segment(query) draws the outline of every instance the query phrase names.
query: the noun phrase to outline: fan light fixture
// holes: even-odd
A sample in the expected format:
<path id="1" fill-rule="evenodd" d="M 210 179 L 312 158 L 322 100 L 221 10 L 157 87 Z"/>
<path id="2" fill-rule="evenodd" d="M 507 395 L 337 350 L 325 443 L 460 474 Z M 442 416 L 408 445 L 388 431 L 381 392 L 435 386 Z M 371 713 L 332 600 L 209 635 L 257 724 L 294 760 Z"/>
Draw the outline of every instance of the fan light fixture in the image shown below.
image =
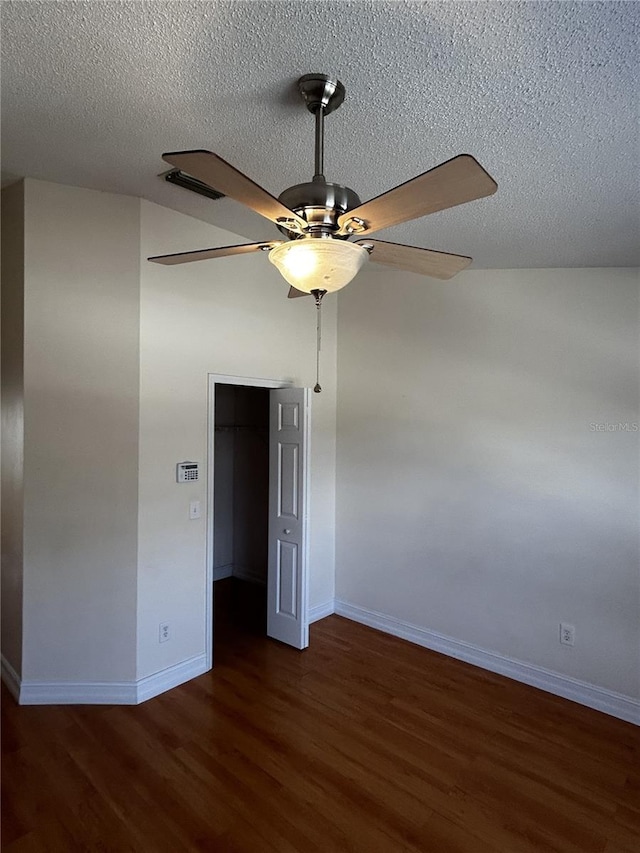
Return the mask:
<path id="1" fill-rule="evenodd" d="M 361 268 L 368 256 L 368 251 L 360 245 L 330 238 L 297 240 L 280 244 L 269 251 L 268 258 L 278 269 L 285 280 L 296 289 L 304 293 L 310 293 L 315 290 L 334 292 L 349 284 Z"/>
<path id="2" fill-rule="evenodd" d="M 471 155 L 461 154 L 363 203 L 355 191 L 346 186 L 326 181 L 324 173 L 324 119 L 342 104 L 346 90 L 341 82 L 324 74 L 311 73 L 298 78 L 298 88 L 307 108 L 315 116 L 315 146 L 314 173 L 311 181 L 288 187 L 277 198 L 216 154 L 202 149 L 164 153 L 163 160 L 188 179 L 181 184 L 199 192 L 215 193 L 242 203 L 277 226 L 286 239 L 240 244 L 150 257 L 151 262 L 170 265 L 256 252 L 267 252 L 270 260 L 290 286 L 289 299 L 312 294 L 317 309 L 316 370 L 319 369 L 321 304 L 325 293 L 338 291 L 352 281 L 370 254 L 374 262 L 405 271 L 447 280 L 471 264 L 470 257 L 368 238 L 371 233 L 491 195 L 497 188 L 495 181 Z M 318 380 L 313 390 L 319 392 L 321 388 Z M 354 236 L 365 238 L 348 242 Z"/>

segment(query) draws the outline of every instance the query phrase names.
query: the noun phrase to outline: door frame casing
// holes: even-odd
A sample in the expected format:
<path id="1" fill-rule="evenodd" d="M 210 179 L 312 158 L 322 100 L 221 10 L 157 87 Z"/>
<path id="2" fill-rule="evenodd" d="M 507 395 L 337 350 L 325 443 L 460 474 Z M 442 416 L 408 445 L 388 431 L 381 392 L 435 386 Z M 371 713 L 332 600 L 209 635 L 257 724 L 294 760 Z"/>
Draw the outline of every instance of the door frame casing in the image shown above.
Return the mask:
<path id="1" fill-rule="evenodd" d="M 213 573 L 214 551 L 214 477 L 215 445 L 215 384 L 224 384 L 271 389 L 290 388 L 294 384 L 291 380 L 238 376 L 224 374 L 208 373 L 207 424 L 207 450 L 206 515 L 206 563 L 205 618 L 205 648 L 207 669 L 211 669 L 213 664 Z M 308 572 L 304 572 L 304 595 L 308 597 Z M 307 463 L 305 475 L 308 494 L 309 465 Z"/>

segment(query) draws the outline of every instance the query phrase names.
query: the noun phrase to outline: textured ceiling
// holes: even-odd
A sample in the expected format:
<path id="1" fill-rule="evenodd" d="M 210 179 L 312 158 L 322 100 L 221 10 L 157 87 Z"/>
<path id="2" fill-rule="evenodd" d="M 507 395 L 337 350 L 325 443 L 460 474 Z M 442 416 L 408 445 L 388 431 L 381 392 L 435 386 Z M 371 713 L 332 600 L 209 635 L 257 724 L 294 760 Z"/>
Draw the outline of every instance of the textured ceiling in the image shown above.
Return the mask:
<path id="1" fill-rule="evenodd" d="M 422 2 L 279 0 L 268 2 L 5 2 L 2 6 L 2 172 L 145 197 L 254 239 L 274 237 L 275 227 L 231 200 L 211 201 L 160 181 L 162 151 L 205 147 L 220 154 L 276 195 L 289 185 L 311 179 L 313 168 L 313 121 L 294 89 L 297 76 L 314 71 L 338 75 L 348 90 L 344 105 L 326 120 L 326 178 L 352 187 L 365 200 L 462 152 L 473 154 L 500 184 L 497 195 L 378 233 L 381 238 L 473 256 L 476 268 L 637 265 L 639 261 L 638 37 L 640 5 L 633 2 Z"/>

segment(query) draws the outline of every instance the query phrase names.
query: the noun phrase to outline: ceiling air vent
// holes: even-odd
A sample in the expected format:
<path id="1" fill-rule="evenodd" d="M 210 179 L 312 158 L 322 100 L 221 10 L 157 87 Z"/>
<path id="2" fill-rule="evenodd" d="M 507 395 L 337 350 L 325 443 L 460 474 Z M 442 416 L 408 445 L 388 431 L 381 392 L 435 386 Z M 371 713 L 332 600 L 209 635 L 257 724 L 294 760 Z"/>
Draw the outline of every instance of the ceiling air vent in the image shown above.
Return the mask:
<path id="1" fill-rule="evenodd" d="M 226 196 L 206 184 L 177 169 L 174 169 L 164 174 L 165 181 L 200 194 L 214 200 L 220 199 Z"/>

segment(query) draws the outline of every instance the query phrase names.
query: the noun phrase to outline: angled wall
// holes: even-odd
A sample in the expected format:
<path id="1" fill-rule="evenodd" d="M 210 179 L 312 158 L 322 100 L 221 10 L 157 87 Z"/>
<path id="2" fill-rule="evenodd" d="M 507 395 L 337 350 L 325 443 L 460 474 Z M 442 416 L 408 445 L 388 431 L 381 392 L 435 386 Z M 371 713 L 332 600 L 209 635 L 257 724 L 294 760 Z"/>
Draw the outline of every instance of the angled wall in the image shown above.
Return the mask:
<path id="1" fill-rule="evenodd" d="M 290 381 L 295 385 L 311 387 L 315 384 L 315 310 L 312 299 L 287 299 L 288 286 L 262 253 L 174 266 L 147 263 L 147 256 L 239 242 L 238 236 L 150 203 L 142 201 L 141 262 L 141 351 L 138 621 L 138 679 L 188 660 L 199 661 L 205 650 L 206 532 L 206 477 L 195 484 L 179 485 L 175 482 L 175 463 L 185 460 L 197 460 L 206 472 L 207 446 L 207 390 L 209 373 Z M 313 395 L 311 417 L 310 607 L 334 598 L 336 355 L 336 299 L 327 298 L 323 316 L 322 394 Z M 201 520 L 188 520 L 189 501 L 200 500 L 203 511 Z M 171 623 L 172 641 L 158 644 L 160 622 Z"/>
<path id="2" fill-rule="evenodd" d="M 6 197 L 10 215 L 2 230 L 11 247 L 6 254 L 5 276 L 9 279 L 4 393 L 7 453 L 3 484 L 8 510 L 3 547 L 4 675 L 24 703 L 79 702 L 138 702 L 194 674 L 192 662 L 205 656 L 207 391 L 209 372 L 278 379 L 309 386 L 315 382 L 315 310 L 311 300 L 286 300 L 287 287 L 262 255 L 182 268 L 164 268 L 146 262 L 147 255 L 214 243 L 237 243 L 237 236 L 133 198 L 26 179 L 21 210 L 21 184 Z M 312 422 L 312 506 L 310 558 L 311 606 L 334 596 L 335 430 L 336 394 L 336 301 L 326 304 L 323 349 L 324 393 L 314 399 Z M 205 475 L 193 490 L 175 485 L 175 463 L 186 459 L 200 460 Z M 187 518 L 190 499 L 200 499 L 204 514 L 195 523 Z M 171 641 L 159 644 L 159 621 L 171 624 Z M 24 309 L 24 336 L 19 324 Z"/>

